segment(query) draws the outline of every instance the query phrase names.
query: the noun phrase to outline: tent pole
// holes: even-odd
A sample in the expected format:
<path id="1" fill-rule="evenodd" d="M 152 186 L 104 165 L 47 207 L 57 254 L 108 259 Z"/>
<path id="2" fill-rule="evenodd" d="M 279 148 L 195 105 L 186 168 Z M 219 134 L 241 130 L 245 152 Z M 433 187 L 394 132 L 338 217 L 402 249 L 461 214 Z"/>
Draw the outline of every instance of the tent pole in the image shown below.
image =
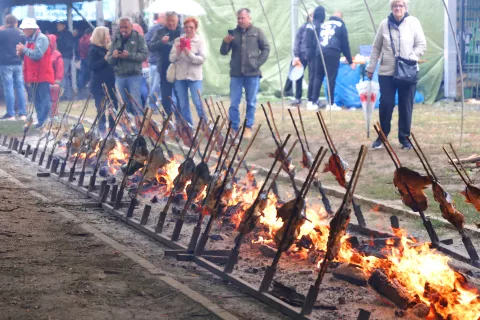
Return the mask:
<path id="1" fill-rule="evenodd" d="M 92 30 L 95 28 L 92 23 L 89 22 L 76 8 L 72 6 L 72 8 L 84 21 L 88 23 L 88 24 Z M 73 21 L 72 23 L 72 30 L 73 28 Z M 98 11 L 98 7 L 97 5 L 97 9 Z M 98 16 L 98 12 L 97 10 L 97 14 Z M 103 11 L 102 14 L 103 16 Z"/>
<path id="2" fill-rule="evenodd" d="M 295 40 L 296 35 L 298 28 L 298 8 L 299 0 L 291 0 L 291 36 L 292 54 L 293 57 L 293 51 Z"/>
<path id="3" fill-rule="evenodd" d="M 259 3 L 262 9 L 263 14 L 267 23 L 270 33 L 272 37 L 273 45 L 275 52 L 278 67 L 280 84 L 281 101 L 282 105 L 282 120 L 285 120 L 284 111 L 284 99 L 283 84 L 282 71 L 281 69 L 279 57 L 274 35 L 265 9 L 262 0 L 259 0 Z"/>
<path id="4" fill-rule="evenodd" d="M 462 54 L 459 48 L 455 30 L 454 26 L 452 22 L 450 14 L 445 0 L 442 0 L 445 9 L 447 14 L 450 27 L 454 38 L 454 42 L 456 47 L 458 63 L 459 63 L 460 78 L 461 82 L 461 129 L 460 142 L 460 146 L 461 148 L 463 142 L 464 124 L 464 99 L 465 101 L 464 92 L 464 83 L 463 79 L 462 60 L 461 54 Z"/>
<path id="5" fill-rule="evenodd" d="M 103 9 L 103 0 L 100 0 L 96 1 L 96 25 L 99 26 L 104 26 L 105 24 Z"/>

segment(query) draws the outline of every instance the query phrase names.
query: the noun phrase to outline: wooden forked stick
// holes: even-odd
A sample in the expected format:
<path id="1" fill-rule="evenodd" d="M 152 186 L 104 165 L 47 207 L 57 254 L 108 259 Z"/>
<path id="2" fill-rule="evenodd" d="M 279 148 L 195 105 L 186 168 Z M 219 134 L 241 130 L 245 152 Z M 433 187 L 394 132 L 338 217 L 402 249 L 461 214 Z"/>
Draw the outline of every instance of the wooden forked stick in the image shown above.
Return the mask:
<path id="1" fill-rule="evenodd" d="M 442 147 L 442 148 L 451 162 L 454 167 L 461 178 L 464 182 L 467 187 L 471 184 L 464 176 L 458 167 L 454 162 L 451 156 L 448 152 L 445 147 Z"/>
<path id="2" fill-rule="evenodd" d="M 273 187 L 277 178 L 282 170 L 283 163 L 280 163 L 280 165 L 274 177 L 272 178 L 271 183 L 268 189 L 267 190 L 267 195 Z M 287 154 L 287 155 L 282 162 L 285 162 L 290 156 L 294 149 L 296 145 L 299 140 L 295 140 Z M 277 157 L 278 159 L 278 156 Z"/>
<path id="3" fill-rule="evenodd" d="M 228 149 L 225 155 L 225 157 L 219 169 L 220 170 L 222 170 L 226 164 L 226 160 L 227 161 L 231 150 L 235 144 L 236 139 L 237 141 L 238 136 L 242 130 L 243 128 L 244 127 L 240 127 L 238 131 L 236 133 L 230 144 Z M 226 140 L 228 140 L 227 137 Z"/>
<path id="4" fill-rule="evenodd" d="M 473 182 L 470 177 L 468 173 L 465 169 L 458 156 L 456 151 L 451 143 L 449 143 L 449 145 L 457 160 L 466 177 L 471 184 L 473 184 Z"/>
<path id="5" fill-rule="evenodd" d="M 211 119 L 213 119 L 218 115 L 215 113 L 216 114 L 212 113 L 212 112 L 211 108 L 208 102 L 207 98 L 204 98 L 203 100 L 207 107 L 208 112 Z"/>
<path id="6" fill-rule="evenodd" d="M 377 121 L 377 123 L 374 127 L 379 137 L 384 145 L 392 160 L 397 168 L 397 169 L 402 166 L 400 161 L 397 155 L 390 144 L 382 129 L 380 125 Z"/>
<path id="7" fill-rule="evenodd" d="M 317 117 L 321 125 L 322 130 L 326 139 L 328 145 L 332 154 L 338 154 L 334 144 L 329 133 L 328 129 L 326 125 L 322 114 L 321 111 L 318 111 L 317 113 Z"/>
<path id="8" fill-rule="evenodd" d="M 218 101 L 216 102 L 215 103 L 218 109 L 220 114 L 222 117 L 223 118 L 225 118 L 226 117 L 223 112 L 221 107 Z"/>
<path id="9" fill-rule="evenodd" d="M 293 124 L 295 130 L 297 135 L 298 140 L 300 143 L 302 151 L 305 155 L 306 151 L 305 147 L 301 139 L 301 137 L 295 121 L 292 114 L 291 109 L 288 109 L 289 114 Z"/>
<path id="10" fill-rule="evenodd" d="M 276 125 L 275 118 L 273 112 L 273 108 L 272 110 L 271 103 L 269 102 L 267 102 L 267 105 L 269 109 L 272 120 L 273 126 L 275 130 L 275 132 L 279 140 L 280 144 L 282 144 L 282 140 L 277 127 Z"/>
<path id="11" fill-rule="evenodd" d="M 209 163 L 208 162 L 213 151 L 214 150 L 220 135 L 223 128 L 226 122 L 226 119 L 223 119 L 219 128 L 216 133 L 214 138 L 212 142 L 212 146 L 206 157 L 205 163 Z"/>
<path id="12" fill-rule="evenodd" d="M 261 127 L 261 124 L 259 124 L 254 134 L 250 140 L 244 152 L 234 173 L 232 176 L 232 182 L 235 177 L 242 164 L 255 140 Z"/>
<path id="13" fill-rule="evenodd" d="M 224 106 L 223 101 L 220 100 L 220 104 L 225 114 L 225 116 L 227 119 L 229 115 L 225 107 Z"/>
<path id="14" fill-rule="evenodd" d="M 418 157 L 420 151 L 420 153 L 422 157 L 419 156 L 420 159 L 427 173 L 433 181 L 438 181 L 438 180 L 433 169 L 428 160 L 420 145 L 415 137 L 416 136 L 412 133 L 411 132 L 411 136 L 414 142 L 415 142 L 416 148 L 409 137 L 407 137 L 408 140 L 414 149 L 417 154 Z M 425 163 L 428 168 L 428 170 L 425 166 Z M 417 147 L 418 151 L 415 150 Z M 427 172 L 430 171 L 430 175 L 429 172 Z M 423 162 L 422 160 L 423 157 Z"/>
<path id="15" fill-rule="evenodd" d="M 310 153 L 310 148 L 308 143 L 308 139 L 307 138 L 305 129 L 301 112 L 300 106 L 298 104 L 297 109 L 298 113 L 302 130 L 303 132 L 304 137 L 306 146 L 307 146 L 307 149 Z"/>

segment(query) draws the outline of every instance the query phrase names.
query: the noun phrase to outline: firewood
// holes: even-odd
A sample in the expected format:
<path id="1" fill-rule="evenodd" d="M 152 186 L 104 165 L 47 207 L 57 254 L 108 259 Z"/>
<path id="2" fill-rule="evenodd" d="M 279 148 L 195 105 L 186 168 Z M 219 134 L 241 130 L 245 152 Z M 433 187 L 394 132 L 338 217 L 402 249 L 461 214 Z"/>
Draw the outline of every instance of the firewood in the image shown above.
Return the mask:
<path id="1" fill-rule="evenodd" d="M 344 266 L 342 266 L 332 271 L 332 275 L 336 278 L 340 280 L 343 280 L 355 285 L 360 286 L 366 286 L 367 284 L 367 278 L 365 274 L 364 274 L 362 270 L 354 266 L 348 265 Z"/>
<path id="2" fill-rule="evenodd" d="M 383 297 L 387 299 L 396 305 L 400 309 L 405 310 L 410 302 L 411 298 L 407 291 L 400 284 L 396 283 L 391 280 L 380 270 L 376 270 L 369 278 L 368 283 L 373 289 Z"/>

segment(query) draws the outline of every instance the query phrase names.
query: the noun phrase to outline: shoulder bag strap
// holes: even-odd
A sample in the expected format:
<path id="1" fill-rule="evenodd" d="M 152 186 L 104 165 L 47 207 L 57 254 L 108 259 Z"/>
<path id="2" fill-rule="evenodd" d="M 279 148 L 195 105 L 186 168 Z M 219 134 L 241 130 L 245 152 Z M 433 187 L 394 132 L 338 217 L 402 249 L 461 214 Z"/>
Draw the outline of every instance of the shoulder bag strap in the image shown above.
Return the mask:
<path id="1" fill-rule="evenodd" d="M 398 28 L 399 42 L 399 51 L 398 56 L 397 56 L 394 43 L 391 32 L 391 27 L 389 22 L 387 22 L 389 31 L 391 45 L 393 52 L 393 53 L 395 57 L 399 57 L 401 53 L 400 52 L 401 48 L 400 47 L 400 32 Z"/>

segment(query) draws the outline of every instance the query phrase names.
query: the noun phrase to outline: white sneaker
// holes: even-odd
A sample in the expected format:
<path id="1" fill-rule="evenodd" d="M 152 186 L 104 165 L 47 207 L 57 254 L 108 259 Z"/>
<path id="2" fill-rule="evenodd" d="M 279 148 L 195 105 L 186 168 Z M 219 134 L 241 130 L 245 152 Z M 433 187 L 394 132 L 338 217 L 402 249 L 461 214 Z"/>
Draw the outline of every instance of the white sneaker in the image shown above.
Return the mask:
<path id="1" fill-rule="evenodd" d="M 28 118 L 24 115 L 22 115 L 17 119 L 24 121 L 28 120 L 26 119 Z"/>
<path id="2" fill-rule="evenodd" d="M 335 104 L 332 105 L 328 105 L 326 106 L 326 110 L 328 111 L 332 110 L 333 111 L 338 111 L 343 109 Z"/>
<path id="3" fill-rule="evenodd" d="M 318 110 L 318 106 L 317 104 L 310 101 L 308 101 L 307 106 L 307 110 Z"/>

